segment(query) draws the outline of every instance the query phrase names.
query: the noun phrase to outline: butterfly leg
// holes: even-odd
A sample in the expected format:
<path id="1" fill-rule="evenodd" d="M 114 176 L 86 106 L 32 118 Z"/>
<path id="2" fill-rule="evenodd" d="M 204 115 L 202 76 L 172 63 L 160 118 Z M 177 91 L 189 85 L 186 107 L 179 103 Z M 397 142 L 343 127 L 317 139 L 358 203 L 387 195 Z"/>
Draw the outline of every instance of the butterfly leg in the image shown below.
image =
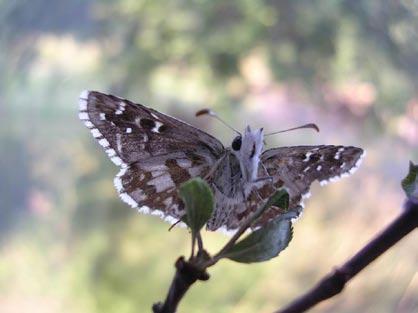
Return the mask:
<path id="1" fill-rule="evenodd" d="M 204 180 L 208 181 L 209 179 L 213 174 L 219 166 L 221 162 L 225 159 L 226 155 L 224 155 L 224 156 L 217 160 L 214 165 L 213 165 L 209 171 L 203 178 Z"/>

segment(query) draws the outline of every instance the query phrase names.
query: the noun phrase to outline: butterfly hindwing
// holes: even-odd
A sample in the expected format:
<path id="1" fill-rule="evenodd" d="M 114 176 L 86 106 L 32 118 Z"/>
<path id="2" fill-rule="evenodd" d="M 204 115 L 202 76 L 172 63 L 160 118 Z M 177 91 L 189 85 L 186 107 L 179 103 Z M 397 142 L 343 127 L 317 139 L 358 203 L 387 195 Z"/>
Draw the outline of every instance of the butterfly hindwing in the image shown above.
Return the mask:
<path id="1" fill-rule="evenodd" d="M 202 176 L 206 175 L 210 168 L 208 165 L 195 159 L 192 161 L 185 161 L 185 159 L 177 158 L 176 155 L 172 155 L 164 160 L 160 157 L 155 160 L 148 160 L 135 163 L 130 165 L 126 168 L 122 168 L 114 180 L 115 185 L 122 199 L 134 208 L 138 208 L 140 212 L 157 215 L 171 222 L 177 222 L 185 213 L 184 206 L 177 192 L 178 186 L 192 177 L 192 174 L 198 176 Z M 194 173 L 189 172 L 193 168 Z"/>

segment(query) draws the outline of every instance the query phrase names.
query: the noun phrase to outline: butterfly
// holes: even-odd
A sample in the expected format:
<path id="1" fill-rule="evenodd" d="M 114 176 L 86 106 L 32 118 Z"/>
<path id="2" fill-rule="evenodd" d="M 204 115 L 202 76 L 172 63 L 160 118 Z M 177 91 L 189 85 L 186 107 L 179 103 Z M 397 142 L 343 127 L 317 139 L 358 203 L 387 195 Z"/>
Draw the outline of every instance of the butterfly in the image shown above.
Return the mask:
<path id="1" fill-rule="evenodd" d="M 172 223 L 178 222 L 185 214 L 184 205 L 177 192 L 180 185 L 193 177 L 202 177 L 212 188 L 215 199 L 214 211 L 206 226 L 209 231 L 222 230 L 230 231 L 236 229 L 263 203 L 279 188 L 286 188 L 289 194 L 289 209 L 299 208 L 302 201 L 309 193 L 310 186 L 314 180 L 324 184 L 350 174 L 357 168 L 364 154 L 363 150 L 358 147 L 326 145 L 281 147 L 264 150 L 264 130 L 246 127 L 243 134 L 239 134 L 234 138 L 230 147 L 225 148 L 221 142 L 207 133 L 184 122 L 145 106 L 115 96 L 94 91 L 82 91 L 79 101 L 79 117 L 111 159 L 120 169 L 114 180 L 114 184 L 122 200 L 142 213 L 157 215 Z M 283 208 L 273 206 L 258 219 L 255 227 L 261 227 L 284 212 Z"/>

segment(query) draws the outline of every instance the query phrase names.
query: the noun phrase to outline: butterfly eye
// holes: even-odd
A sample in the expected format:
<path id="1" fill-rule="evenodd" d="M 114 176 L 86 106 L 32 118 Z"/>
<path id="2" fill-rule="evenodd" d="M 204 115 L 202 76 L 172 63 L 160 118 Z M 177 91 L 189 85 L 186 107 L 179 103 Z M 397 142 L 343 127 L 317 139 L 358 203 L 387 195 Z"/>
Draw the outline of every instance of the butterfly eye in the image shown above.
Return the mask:
<path id="1" fill-rule="evenodd" d="M 241 136 L 236 136 L 238 137 L 235 137 L 232 143 L 232 145 L 231 145 L 233 150 L 236 151 L 240 150 L 242 141 Z"/>

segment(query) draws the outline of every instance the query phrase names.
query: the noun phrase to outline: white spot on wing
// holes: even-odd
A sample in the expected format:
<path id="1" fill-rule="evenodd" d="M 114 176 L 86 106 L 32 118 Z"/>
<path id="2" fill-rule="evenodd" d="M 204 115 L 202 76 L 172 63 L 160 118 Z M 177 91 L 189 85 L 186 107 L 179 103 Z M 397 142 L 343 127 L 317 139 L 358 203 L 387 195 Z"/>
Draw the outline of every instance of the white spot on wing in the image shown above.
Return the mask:
<path id="1" fill-rule="evenodd" d="M 89 128 L 93 128 L 94 126 L 92 122 L 88 120 L 84 122 L 84 125 Z"/>
<path id="2" fill-rule="evenodd" d="M 327 180 L 320 181 L 320 185 L 323 186 L 331 182 L 335 182 L 344 177 L 347 177 L 354 173 L 358 168 L 362 161 L 362 160 L 366 154 L 366 153 L 364 150 L 363 153 L 359 158 L 356 163 L 349 171 L 336 176 L 332 177 Z M 341 152 L 340 149 L 344 149 L 340 147 L 339 152 Z"/>
<path id="3" fill-rule="evenodd" d="M 305 157 L 306 158 L 302 161 L 305 162 L 309 161 L 309 159 L 312 154 L 313 153 L 309 151 L 309 152 L 306 153 Z"/>
<path id="4" fill-rule="evenodd" d="M 317 171 L 320 171 L 322 168 L 321 164 L 320 166 L 319 164 L 316 168 Z"/>
<path id="5" fill-rule="evenodd" d="M 216 231 L 224 234 L 231 237 L 236 233 L 238 229 L 227 229 L 226 225 L 221 227 L 216 230 Z"/>
<path id="6" fill-rule="evenodd" d="M 338 160 L 339 159 L 341 154 L 344 150 L 344 148 L 339 148 L 334 158 L 334 159 Z"/>
<path id="7" fill-rule="evenodd" d="M 116 153 L 114 149 L 107 149 L 106 152 L 110 158 L 111 157 L 112 157 L 116 155 Z"/>
<path id="8" fill-rule="evenodd" d="M 350 169 L 349 173 L 352 174 L 356 171 L 362 162 L 363 159 L 366 155 L 366 151 L 364 150 L 362 154 L 358 160 L 357 161 L 353 168 Z"/>
<path id="9" fill-rule="evenodd" d="M 100 113 L 99 116 L 100 120 L 106 120 L 105 113 Z"/>
<path id="10" fill-rule="evenodd" d="M 107 139 L 103 138 L 103 139 L 98 140 L 99 144 L 105 148 L 107 148 L 109 145 L 109 141 L 108 143 Z"/>
<path id="11" fill-rule="evenodd" d="M 119 133 L 116 134 L 116 139 L 117 149 L 120 154 L 122 150 L 121 135 L 120 133 Z"/>
<path id="12" fill-rule="evenodd" d="M 304 204 L 304 200 L 305 200 L 311 197 L 311 193 L 309 191 L 304 194 L 302 194 L 300 203 L 299 204 L 303 209 L 305 205 Z"/>
<path id="13" fill-rule="evenodd" d="M 95 129 L 91 129 L 91 132 L 94 138 L 98 138 L 103 136 L 102 135 L 99 131 L 98 129 L 94 128 Z"/>
<path id="14" fill-rule="evenodd" d="M 175 187 L 175 185 L 169 173 L 165 173 L 167 174 L 163 175 L 154 178 L 148 182 L 148 185 L 152 185 L 156 188 L 156 192 L 158 193 L 166 190 L 170 188 Z"/>
<path id="15" fill-rule="evenodd" d="M 119 173 L 114 179 L 114 185 L 117 191 L 120 193 L 123 188 L 122 182 L 120 176 L 119 178 Z"/>
<path id="16" fill-rule="evenodd" d="M 159 217 L 163 219 L 165 216 L 164 212 L 160 211 L 162 210 L 158 210 L 154 209 L 156 210 L 151 210 L 151 215 L 154 215 Z"/>
<path id="17" fill-rule="evenodd" d="M 118 115 L 122 114 L 125 110 L 126 103 L 123 101 L 122 100 L 119 104 L 118 108 L 115 113 L 117 115 Z"/>
<path id="18" fill-rule="evenodd" d="M 127 128 L 126 131 L 126 133 L 131 133 L 132 132 L 132 128 Z"/>
<path id="19" fill-rule="evenodd" d="M 150 214 L 150 210 L 151 211 L 149 207 L 145 206 L 143 206 L 139 208 L 138 211 L 143 214 Z"/>
<path id="20" fill-rule="evenodd" d="M 79 98 L 82 99 L 87 100 L 89 95 L 90 91 L 86 90 L 83 90 L 80 95 Z"/>
<path id="21" fill-rule="evenodd" d="M 80 111 L 84 111 L 87 110 L 87 101 L 89 93 L 89 91 L 85 90 L 80 94 L 79 99 L 79 109 Z"/>
<path id="22" fill-rule="evenodd" d="M 177 159 L 176 162 L 180 167 L 185 168 L 190 168 L 192 164 L 192 161 L 189 159 Z"/>
<path id="23" fill-rule="evenodd" d="M 89 120 L 89 118 L 88 113 L 84 112 L 80 112 L 79 115 L 79 119 L 82 120 Z"/>
<path id="24" fill-rule="evenodd" d="M 307 199 L 311 197 L 311 193 L 309 192 L 306 193 L 302 195 L 302 199 Z"/>
<path id="25" fill-rule="evenodd" d="M 157 121 L 155 121 L 155 126 L 150 130 L 155 133 L 159 133 L 159 130 L 158 132 L 159 128 L 163 125 L 161 122 Z"/>
<path id="26" fill-rule="evenodd" d="M 124 164 L 120 158 L 116 156 L 112 157 L 111 156 L 111 160 L 115 165 L 119 166 L 122 166 Z"/>
<path id="27" fill-rule="evenodd" d="M 80 111 L 84 111 L 87 110 L 87 101 L 83 99 L 80 99 L 79 104 L 79 109 Z"/>
<path id="28" fill-rule="evenodd" d="M 136 208 L 138 207 L 138 205 L 136 201 L 129 195 L 126 193 L 120 193 L 120 197 L 123 201 L 131 206 L 131 207 Z"/>

